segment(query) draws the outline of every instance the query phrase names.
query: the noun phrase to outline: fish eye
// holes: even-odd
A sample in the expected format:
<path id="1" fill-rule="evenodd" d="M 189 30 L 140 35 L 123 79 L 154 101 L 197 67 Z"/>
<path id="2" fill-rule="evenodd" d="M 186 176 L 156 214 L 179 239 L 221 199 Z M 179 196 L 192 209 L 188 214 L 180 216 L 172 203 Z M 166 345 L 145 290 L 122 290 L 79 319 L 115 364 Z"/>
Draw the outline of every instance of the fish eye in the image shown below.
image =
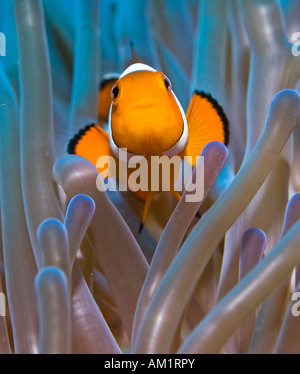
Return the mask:
<path id="1" fill-rule="evenodd" d="M 164 81 L 165 85 L 169 92 L 170 90 L 171 92 L 172 87 L 171 82 L 168 77 L 164 75 Z"/>
<path id="2" fill-rule="evenodd" d="M 117 84 L 115 84 L 112 89 L 111 92 L 111 97 L 114 102 L 117 98 L 119 93 L 119 88 Z"/>

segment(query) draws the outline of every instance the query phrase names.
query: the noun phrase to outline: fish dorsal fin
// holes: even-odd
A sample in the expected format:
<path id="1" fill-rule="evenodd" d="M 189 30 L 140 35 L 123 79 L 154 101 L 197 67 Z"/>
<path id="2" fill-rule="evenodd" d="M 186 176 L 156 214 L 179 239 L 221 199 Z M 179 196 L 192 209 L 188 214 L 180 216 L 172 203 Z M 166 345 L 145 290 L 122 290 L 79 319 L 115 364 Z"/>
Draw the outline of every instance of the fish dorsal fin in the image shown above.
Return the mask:
<path id="1" fill-rule="evenodd" d="M 189 136 L 187 145 L 184 151 L 184 156 L 192 156 L 193 160 L 192 165 L 195 166 L 196 162 L 196 157 L 199 156 L 202 150 L 209 142 L 216 141 L 222 142 L 223 144 L 228 145 L 229 141 L 229 123 L 223 109 L 215 99 L 211 95 L 201 91 L 195 91 L 190 102 L 186 115 L 187 119 Z"/>
<path id="2" fill-rule="evenodd" d="M 127 67 L 133 64 L 137 63 L 141 63 L 145 64 L 145 62 L 141 60 L 138 56 L 133 43 L 134 42 L 130 41 L 130 45 L 132 56 L 132 57 L 130 61 L 127 66 Z"/>

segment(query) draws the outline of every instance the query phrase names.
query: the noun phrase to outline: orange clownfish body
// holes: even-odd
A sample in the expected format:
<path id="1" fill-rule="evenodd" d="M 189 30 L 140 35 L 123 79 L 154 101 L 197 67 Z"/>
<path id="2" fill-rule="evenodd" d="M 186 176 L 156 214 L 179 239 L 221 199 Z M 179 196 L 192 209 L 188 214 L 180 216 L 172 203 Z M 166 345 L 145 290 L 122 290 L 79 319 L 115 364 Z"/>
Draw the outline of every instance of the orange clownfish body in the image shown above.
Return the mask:
<path id="1" fill-rule="evenodd" d="M 119 79 L 112 79 L 108 80 L 111 91 L 111 99 L 109 103 L 109 111 L 101 106 L 101 90 L 99 96 L 99 117 L 102 121 L 106 120 L 105 115 L 108 111 L 108 129 L 107 133 L 101 126 L 95 124 L 89 125 L 79 132 L 70 142 L 68 148 L 68 153 L 77 154 L 87 159 L 96 166 L 98 158 L 102 156 L 113 156 L 117 163 L 121 149 L 127 149 L 128 161 L 131 157 L 139 155 L 149 160 L 153 156 L 166 156 L 171 157 L 176 155 L 193 157 L 193 166 L 205 145 L 212 141 L 219 141 L 227 145 L 229 137 L 228 122 L 221 106 L 210 95 L 203 92 L 195 91 L 193 95 L 186 114 L 172 89 L 171 82 L 164 74 L 141 62 L 137 62 L 130 65 L 122 74 Z M 136 191 L 135 194 L 141 199 L 145 201 L 145 205 L 141 221 L 140 232 L 145 221 L 149 207 L 153 198 L 159 191 L 151 191 L 151 180 L 149 180 L 147 191 Z M 179 170 L 175 170 L 169 174 L 171 179 L 170 185 L 174 185 L 178 176 Z M 180 195 L 176 190 L 170 190 L 179 199 Z M 135 170 L 131 169 L 128 175 Z"/>

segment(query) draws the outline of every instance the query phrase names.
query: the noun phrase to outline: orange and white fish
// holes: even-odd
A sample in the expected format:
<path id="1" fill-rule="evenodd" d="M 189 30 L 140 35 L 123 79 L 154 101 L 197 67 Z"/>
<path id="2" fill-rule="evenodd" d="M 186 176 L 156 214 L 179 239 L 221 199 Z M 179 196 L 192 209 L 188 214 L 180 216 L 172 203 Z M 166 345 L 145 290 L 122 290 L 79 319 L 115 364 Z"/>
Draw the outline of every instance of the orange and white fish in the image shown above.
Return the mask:
<path id="1" fill-rule="evenodd" d="M 165 155 L 169 157 L 176 155 L 193 157 L 193 166 L 205 145 L 212 141 L 219 141 L 227 145 L 229 140 L 229 126 L 227 118 L 222 108 L 212 96 L 202 91 L 194 91 L 186 115 L 172 88 L 171 83 L 167 76 L 139 60 L 133 50 L 134 57 L 130 64 L 118 79 L 114 77 L 107 79 L 102 85 L 99 96 L 99 119 L 108 122 L 108 132 L 96 124 L 88 125 L 77 133 L 68 145 L 68 153 L 79 155 L 87 159 L 96 166 L 98 158 L 102 156 L 112 156 L 118 161 L 120 149 L 126 148 L 129 158 L 135 155 L 143 155 L 147 160 L 152 156 L 160 156 Z M 151 181 L 149 181 L 149 190 L 134 192 L 138 197 L 145 201 L 139 233 L 142 229 L 153 197 L 159 192 L 151 190 Z M 181 195 L 176 190 L 170 190 L 179 199 Z M 111 100 L 106 100 L 108 89 L 111 93 Z M 175 172 L 170 176 L 175 184 L 176 178 Z"/>

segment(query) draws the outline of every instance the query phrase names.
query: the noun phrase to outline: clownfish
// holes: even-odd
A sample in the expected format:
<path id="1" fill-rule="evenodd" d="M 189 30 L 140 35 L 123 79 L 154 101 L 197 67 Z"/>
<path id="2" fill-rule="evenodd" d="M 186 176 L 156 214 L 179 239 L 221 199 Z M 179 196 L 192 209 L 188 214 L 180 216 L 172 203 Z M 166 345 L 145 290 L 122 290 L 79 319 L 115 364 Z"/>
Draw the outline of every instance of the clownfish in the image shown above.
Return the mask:
<path id="1" fill-rule="evenodd" d="M 133 58 L 119 78 L 113 75 L 102 82 L 99 92 L 99 121 L 108 123 L 108 131 L 104 130 L 99 124 L 90 124 L 80 131 L 70 140 L 67 150 L 69 154 L 76 154 L 85 158 L 96 166 L 98 158 L 102 156 L 112 156 L 118 163 L 119 150 L 125 148 L 129 157 L 140 155 L 148 159 L 152 156 L 166 156 L 171 157 L 178 154 L 181 158 L 185 156 L 192 156 L 191 165 L 195 166 L 197 159 L 205 145 L 212 141 L 218 141 L 228 145 L 229 139 L 229 123 L 223 109 L 210 94 L 197 90 L 193 93 L 186 114 L 172 89 L 172 84 L 167 76 L 141 61 L 137 56 L 132 45 Z M 139 230 L 141 232 L 145 222 L 149 208 L 154 196 L 161 191 L 151 191 L 151 181 L 149 181 L 149 189 L 145 191 L 138 191 L 134 192 L 137 197 L 145 202 Z M 174 172 L 170 176 L 174 185 L 178 173 Z M 180 192 L 170 189 L 177 199 L 181 198 Z M 132 168 L 129 173 L 133 172 Z"/>

